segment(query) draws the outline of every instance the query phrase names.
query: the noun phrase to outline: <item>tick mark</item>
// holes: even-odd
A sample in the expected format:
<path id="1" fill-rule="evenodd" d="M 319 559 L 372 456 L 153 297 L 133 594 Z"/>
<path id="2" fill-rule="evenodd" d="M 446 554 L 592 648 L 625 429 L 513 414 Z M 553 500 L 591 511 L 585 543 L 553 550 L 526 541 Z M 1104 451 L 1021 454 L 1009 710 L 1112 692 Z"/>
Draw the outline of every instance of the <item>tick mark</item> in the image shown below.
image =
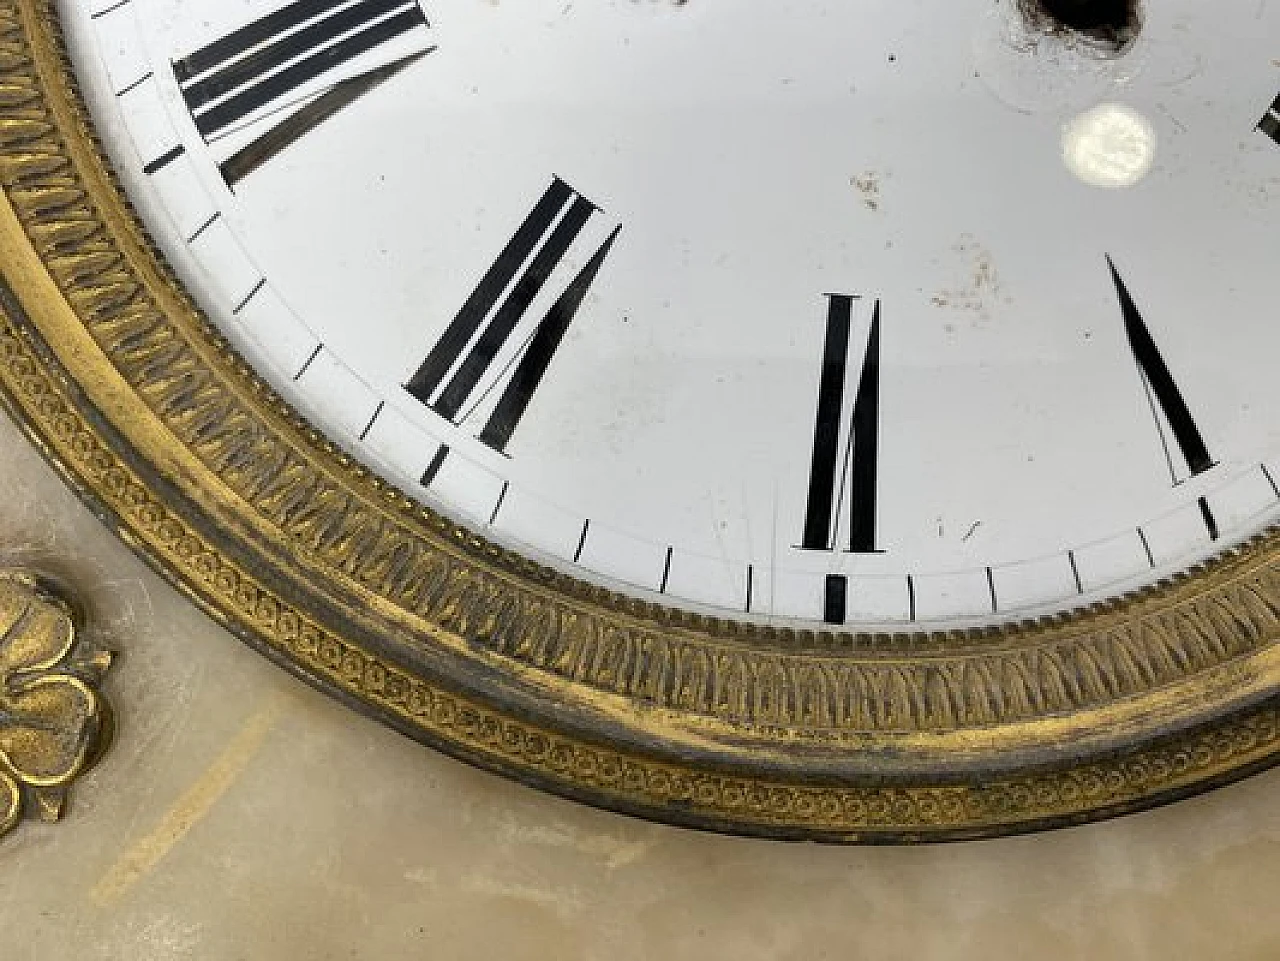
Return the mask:
<path id="1" fill-rule="evenodd" d="M 1260 465 L 1262 473 L 1274 492 L 1277 499 L 1280 499 L 1280 484 L 1278 484 L 1274 476 L 1266 465 Z"/>
<path id="2" fill-rule="evenodd" d="M 1157 565 L 1148 539 L 1144 531 L 1139 526 L 1136 530 L 1146 555 L 1150 567 L 1154 569 Z"/>
<path id="3" fill-rule="evenodd" d="M 127 85 L 116 93 L 116 97 L 123 97 L 134 90 L 153 77 L 153 72 L 148 71 L 136 80 Z"/>
<path id="4" fill-rule="evenodd" d="M 365 441 L 371 432 L 376 422 L 384 410 L 386 405 L 386 401 L 380 401 L 371 417 L 359 436 L 360 441 Z"/>
<path id="5" fill-rule="evenodd" d="M 183 145 L 179 144 L 157 158 L 144 165 L 143 172 L 148 175 L 153 175 L 181 156 L 185 153 L 185 149 Z"/>
<path id="6" fill-rule="evenodd" d="M 824 622 L 833 625 L 842 625 L 846 623 L 847 609 L 848 577 L 844 575 L 833 575 L 827 575 L 825 584 L 824 601 Z"/>
<path id="7" fill-rule="evenodd" d="M 92 19 L 97 19 L 106 16 L 115 11 L 127 5 L 131 0 L 120 0 L 120 2 L 90 15 Z"/>
<path id="8" fill-rule="evenodd" d="M 216 211 L 203 223 L 199 226 L 187 240 L 188 245 L 192 244 L 201 237 L 206 230 L 220 218 L 220 212 Z"/>
<path id="9" fill-rule="evenodd" d="M 450 452 L 450 447 L 446 445 L 441 445 L 422 476 L 421 481 L 423 486 L 430 487 L 444 464 Z"/>
<path id="10" fill-rule="evenodd" d="M 323 349 L 323 344 L 319 344 L 315 348 L 306 361 L 298 371 L 293 378 L 295 382 L 299 382 L 307 372 L 318 357 Z"/>
<path id="11" fill-rule="evenodd" d="M 1218 524 L 1209 504 L 1206 497 L 1203 496 L 1199 498 L 1198 503 L 1202 517 L 1209 534 L 1212 541 L 1217 541 L 1220 536 L 1220 532 Z"/>
<path id="12" fill-rule="evenodd" d="M 492 526 L 496 523 L 498 516 L 505 502 L 510 486 L 510 481 L 504 483 L 496 504 L 491 514 L 488 525 Z"/>

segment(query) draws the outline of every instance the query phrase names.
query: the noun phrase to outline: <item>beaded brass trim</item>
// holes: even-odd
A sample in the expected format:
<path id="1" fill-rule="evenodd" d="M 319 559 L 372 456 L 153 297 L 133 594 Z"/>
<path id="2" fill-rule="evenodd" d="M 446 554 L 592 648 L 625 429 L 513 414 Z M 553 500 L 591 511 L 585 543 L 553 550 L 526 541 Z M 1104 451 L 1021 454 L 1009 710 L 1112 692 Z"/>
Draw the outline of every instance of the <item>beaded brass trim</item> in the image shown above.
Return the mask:
<path id="1" fill-rule="evenodd" d="M 1192 792 L 1271 763 L 1277 751 L 1272 697 L 1280 671 L 1280 534 L 1274 531 L 1181 579 L 1068 617 L 974 632 L 883 636 L 806 633 L 719 620 L 660 608 L 573 580 L 492 545 L 403 497 L 332 447 L 284 406 L 211 329 L 156 254 L 106 167 L 66 64 L 50 0 L 0 0 L 0 258 L 9 290 L 0 300 L 0 381 L 6 401 L 47 456 L 115 523 L 124 538 L 223 622 L 281 663 L 405 731 L 468 760 L 593 803 L 687 824 L 790 837 L 861 839 L 956 837 L 1012 831 L 1102 816 Z"/>

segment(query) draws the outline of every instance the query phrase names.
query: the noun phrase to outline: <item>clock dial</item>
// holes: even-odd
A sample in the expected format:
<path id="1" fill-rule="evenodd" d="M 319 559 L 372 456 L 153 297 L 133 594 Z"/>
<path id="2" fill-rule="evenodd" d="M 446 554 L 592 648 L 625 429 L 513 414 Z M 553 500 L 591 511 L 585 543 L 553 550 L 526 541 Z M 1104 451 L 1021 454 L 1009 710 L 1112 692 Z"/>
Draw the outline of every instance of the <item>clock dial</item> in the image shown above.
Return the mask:
<path id="1" fill-rule="evenodd" d="M 88 0 L 64 5 L 79 71 L 121 175 L 164 250 L 212 319 L 282 394 L 337 443 L 408 493 L 497 541 L 574 575 L 692 610 L 789 623 L 890 626 L 1001 621 L 1075 607 L 1156 580 L 1256 534 L 1280 517 L 1280 398 L 1270 386 L 1280 330 L 1271 320 L 1280 162 L 1274 50 L 1280 11 L 1251 2 L 1104 4 L 792 0 L 764 11 L 733 3 L 420 3 L 407 0 Z"/>

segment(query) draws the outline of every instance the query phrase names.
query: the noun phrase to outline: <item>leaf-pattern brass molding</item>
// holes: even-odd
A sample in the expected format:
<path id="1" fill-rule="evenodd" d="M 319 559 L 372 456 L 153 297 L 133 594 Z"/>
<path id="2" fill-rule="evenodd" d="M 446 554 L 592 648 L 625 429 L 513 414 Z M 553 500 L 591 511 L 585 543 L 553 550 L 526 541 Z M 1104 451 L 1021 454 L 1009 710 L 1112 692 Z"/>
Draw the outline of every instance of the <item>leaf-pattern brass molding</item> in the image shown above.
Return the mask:
<path id="1" fill-rule="evenodd" d="M 49 0 L 0 0 L 0 184 L 9 206 L 0 212 L 0 250 L 10 291 L 0 291 L 0 391 L 38 446 L 141 553 L 227 625 L 292 670 L 417 737 L 484 766 L 593 803 L 692 825 L 773 835 L 845 840 L 961 837 L 1029 829 L 1114 814 L 1203 789 L 1273 762 L 1279 749 L 1272 699 L 1280 681 L 1280 533 L 1272 532 L 1185 577 L 1073 616 L 983 631 L 883 636 L 802 632 L 720 620 L 654 607 L 554 573 L 486 542 L 406 499 L 337 451 L 287 409 L 208 326 L 152 248 L 101 158 L 69 73 Z"/>
<path id="2" fill-rule="evenodd" d="M 110 742 L 113 714 L 98 688 L 112 660 L 107 652 L 87 647 L 80 636 L 78 615 L 66 598 L 46 582 L 27 572 L 0 568 L 0 838 L 14 829 L 25 816 L 52 822 L 61 818 L 72 783 L 98 759 Z"/>

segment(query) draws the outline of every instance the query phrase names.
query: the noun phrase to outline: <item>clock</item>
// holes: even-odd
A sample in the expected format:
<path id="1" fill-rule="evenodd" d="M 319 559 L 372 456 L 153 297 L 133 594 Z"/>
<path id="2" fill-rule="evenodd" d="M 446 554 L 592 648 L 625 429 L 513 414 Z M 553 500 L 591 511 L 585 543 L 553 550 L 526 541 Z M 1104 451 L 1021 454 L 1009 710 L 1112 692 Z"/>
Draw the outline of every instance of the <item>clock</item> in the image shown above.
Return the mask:
<path id="1" fill-rule="evenodd" d="M 1245 0 L 964 0 L 934 5 L 832 0 L 496 4 L 395 0 L 0 0 L 0 152 L 4 398 L 34 441 L 127 541 L 214 616 L 285 668 L 406 733 L 468 761 L 575 799 L 684 825 L 776 837 L 847 841 L 955 839 L 1077 823 L 1170 801 L 1261 769 L 1276 758 L 1280 616 L 1280 403 L 1271 372 L 1280 350 L 1272 262 L 1280 249 L 1280 12 Z"/>

